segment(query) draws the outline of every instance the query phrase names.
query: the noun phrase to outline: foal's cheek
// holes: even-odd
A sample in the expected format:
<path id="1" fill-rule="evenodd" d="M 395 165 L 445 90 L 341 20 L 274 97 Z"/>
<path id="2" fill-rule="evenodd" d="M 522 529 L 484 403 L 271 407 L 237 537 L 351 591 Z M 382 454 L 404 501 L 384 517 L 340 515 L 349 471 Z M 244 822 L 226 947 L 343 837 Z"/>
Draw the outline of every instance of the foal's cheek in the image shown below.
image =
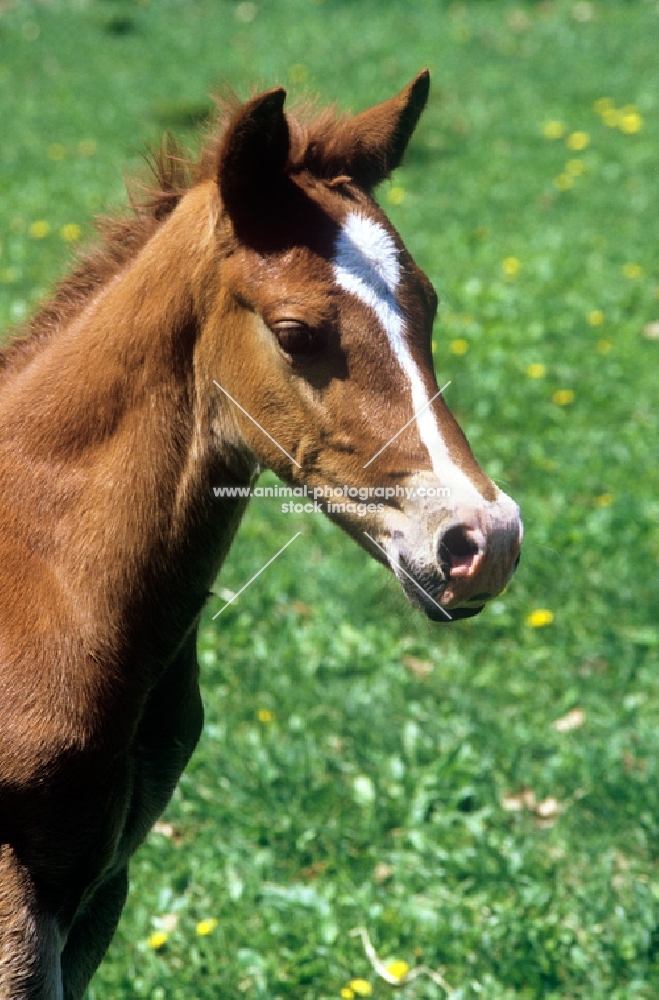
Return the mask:
<path id="1" fill-rule="evenodd" d="M 290 479 L 294 462 L 290 460 L 298 441 L 295 430 L 302 424 L 290 369 L 262 317 L 253 311 L 243 308 L 232 313 L 221 342 L 213 345 L 209 392 L 213 395 L 216 412 L 213 431 L 221 438 L 232 434 L 235 447 L 248 451 L 261 466 L 273 469 L 281 478 Z"/>

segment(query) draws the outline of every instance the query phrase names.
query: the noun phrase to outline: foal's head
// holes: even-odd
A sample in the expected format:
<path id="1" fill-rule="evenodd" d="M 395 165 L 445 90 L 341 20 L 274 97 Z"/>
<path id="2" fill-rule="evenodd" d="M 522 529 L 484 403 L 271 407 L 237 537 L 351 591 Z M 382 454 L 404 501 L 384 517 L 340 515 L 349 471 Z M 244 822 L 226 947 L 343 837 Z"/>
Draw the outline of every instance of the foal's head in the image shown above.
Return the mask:
<path id="1" fill-rule="evenodd" d="M 216 427 L 256 463 L 272 468 L 286 483 L 314 487 L 328 513 L 376 558 L 392 567 L 411 602 L 437 622 L 472 616 L 504 588 L 518 561 L 522 532 L 518 508 L 480 469 L 466 440 L 438 392 L 431 355 L 431 333 L 437 306 L 437 294 L 372 196 L 373 189 L 399 165 L 427 98 L 429 79 L 426 71 L 399 95 L 352 118 L 323 118 L 305 127 L 283 114 L 284 90 L 274 90 L 254 98 L 237 110 L 225 131 L 217 151 L 219 295 L 208 311 L 204 335 L 212 377 L 218 382 Z"/>

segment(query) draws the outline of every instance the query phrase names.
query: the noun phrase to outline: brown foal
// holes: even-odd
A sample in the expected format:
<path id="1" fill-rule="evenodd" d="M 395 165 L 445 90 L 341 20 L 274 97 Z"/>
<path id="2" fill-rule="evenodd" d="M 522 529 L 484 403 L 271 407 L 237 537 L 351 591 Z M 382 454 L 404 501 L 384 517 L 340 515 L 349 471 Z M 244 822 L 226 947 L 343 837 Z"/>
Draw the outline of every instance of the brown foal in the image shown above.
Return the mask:
<path id="1" fill-rule="evenodd" d="M 330 514 L 371 554 L 395 572 L 410 600 L 437 622 L 473 615 L 506 585 L 518 557 L 522 534 L 518 508 L 481 470 L 437 390 L 429 345 L 437 297 L 371 193 L 399 165 L 428 95 L 426 71 L 397 96 L 352 118 L 326 113 L 308 123 L 284 114 L 284 91 L 275 89 L 227 110 L 195 167 L 185 168 L 172 148 L 156 164 L 156 188 L 128 219 L 107 223 L 100 242 L 35 317 L 28 332 L 0 352 L 0 994 L 1 1000 L 79 1000 L 106 950 L 125 902 L 128 861 L 166 805 L 200 734 L 202 719 L 195 641 L 200 612 L 231 544 L 248 500 L 214 495 L 216 486 L 249 486 L 264 466 L 293 486 L 389 489 L 387 499 L 359 517 L 346 508 Z"/>

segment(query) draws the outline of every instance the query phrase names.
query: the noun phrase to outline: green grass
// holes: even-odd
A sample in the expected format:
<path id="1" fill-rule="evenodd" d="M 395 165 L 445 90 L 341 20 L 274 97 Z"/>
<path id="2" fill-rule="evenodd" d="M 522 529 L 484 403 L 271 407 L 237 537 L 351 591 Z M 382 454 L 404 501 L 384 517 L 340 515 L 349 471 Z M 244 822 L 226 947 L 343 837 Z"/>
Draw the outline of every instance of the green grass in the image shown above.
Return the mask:
<path id="1" fill-rule="evenodd" d="M 212 88 L 226 78 L 244 95 L 253 83 L 281 83 L 357 110 L 398 90 L 425 64 L 432 70 L 433 94 L 405 165 L 392 184 L 381 188 L 381 200 L 443 298 L 435 336 L 437 375 L 483 466 L 521 503 L 527 532 L 522 564 L 508 592 L 477 620 L 440 629 L 409 609 L 395 581 L 325 520 L 282 515 L 274 501 L 253 504 L 217 586 L 238 590 L 299 528 L 304 535 L 213 623 L 221 598 L 211 601 L 199 643 L 207 720 L 202 741 L 164 819 L 173 828 L 153 834 L 133 862 L 131 895 L 114 943 L 90 990 L 90 998 L 334 998 L 352 977 L 366 978 L 381 999 L 395 992 L 375 976 L 351 928 L 366 925 L 380 955 L 442 968 L 455 998 L 650 1000 L 659 994 L 659 616 L 657 612 L 659 541 L 657 376 L 659 343 L 643 333 L 659 317 L 659 9 L 655 1 L 540 4 L 265 0 L 254 6 L 204 0 L 54 2 L 0 5 L 0 325 L 22 318 L 65 267 L 69 248 L 60 231 L 122 202 L 123 173 L 139 164 L 138 151 L 170 126 L 191 140 Z M 604 123 L 592 104 L 601 97 L 639 108 L 643 128 L 631 135 Z M 542 134 L 549 120 L 590 136 L 583 152 Z M 442 988 L 421 977 L 399 992 L 408 999 L 442 997 Z M 162 950 L 148 948 L 149 935 L 172 913 L 179 919 Z M 585 168 L 567 191 L 555 184 L 574 158 Z M 584 713 L 582 726 L 562 732 L 552 724 L 575 708 Z M 533 629 L 526 618 L 542 607 L 553 611 L 553 624 Z M 535 803 L 557 800 L 561 810 L 544 821 Z M 552 398 L 556 390 L 573 390 L 573 401 L 561 407 Z M 197 922 L 217 918 L 210 935 L 196 934 Z M 503 261 L 517 258 L 519 272 L 506 276 Z M 544 365 L 544 377 L 529 377 L 528 365 Z M 525 792 L 528 808 L 506 809 Z M 604 313 L 600 326 L 587 321 L 594 309 Z"/>

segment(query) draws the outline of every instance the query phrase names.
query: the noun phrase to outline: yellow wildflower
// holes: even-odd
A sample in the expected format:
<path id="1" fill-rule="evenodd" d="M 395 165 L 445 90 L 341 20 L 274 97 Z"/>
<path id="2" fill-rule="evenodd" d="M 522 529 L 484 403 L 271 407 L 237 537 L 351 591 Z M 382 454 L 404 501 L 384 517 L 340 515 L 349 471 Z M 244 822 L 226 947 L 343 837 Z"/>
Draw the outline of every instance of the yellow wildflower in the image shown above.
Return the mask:
<path id="1" fill-rule="evenodd" d="M 348 987 L 341 988 L 340 995 L 343 1000 L 353 1000 L 355 995 L 353 990 Z"/>
<path id="2" fill-rule="evenodd" d="M 590 142 L 590 138 L 589 134 L 583 131 L 576 131 L 567 136 L 566 143 L 568 148 L 574 151 L 581 151 L 587 148 Z"/>
<path id="3" fill-rule="evenodd" d="M 164 931 L 160 930 L 158 931 L 154 931 L 148 938 L 146 943 L 149 948 L 156 951 L 161 949 L 164 946 L 168 939 L 168 934 Z"/>
<path id="4" fill-rule="evenodd" d="M 621 114 L 619 126 L 622 132 L 629 134 L 634 134 L 640 131 L 643 125 L 643 120 L 641 115 L 636 111 Z"/>
<path id="5" fill-rule="evenodd" d="M 457 355 L 464 355 L 468 351 L 469 347 L 468 341 L 462 338 L 458 338 L 450 341 L 449 347 L 451 352 Z"/>
<path id="6" fill-rule="evenodd" d="M 213 917 L 204 919 L 197 923 L 196 928 L 196 932 L 198 936 L 208 936 L 218 925 L 218 920 Z"/>
<path id="7" fill-rule="evenodd" d="M 349 987 L 355 995 L 362 996 L 368 996 L 372 995 L 373 989 L 371 984 L 369 981 L 362 979 L 354 979 L 349 982 Z"/>
<path id="8" fill-rule="evenodd" d="M 68 242 L 74 242 L 80 239 L 81 233 L 81 228 L 78 224 L 70 223 L 63 226 L 60 231 L 60 235 L 62 239 Z"/>
<path id="9" fill-rule="evenodd" d="M 620 131 L 632 135 L 636 132 L 640 132 L 643 127 L 643 119 L 636 105 L 629 104 L 624 107 L 620 113 Z"/>
<path id="10" fill-rule="evenodd" d="M 273 712 L 266 708 L 259 709 L 257 714 L 258 720 L 262 723 L 268 723 L 274 720 L 274 716 Z"/>
<path id="11" fill-rule="evenodd" d="M 49 159 L 56 161 L 62 160 L 66 154 L 66 150 L 63 144 L 55 142 L 48 146 L 47 154 Z"/>
<path id="12" fill-rule="evenodd" d="M 589 311 L 586 318 L 589 325 L 594 326 L 599 326 L 603 324 L 605 317 L 603 311 L 599 309 L 594 309 Z"/>
<path id="13" fill-rule="evenodd" d="M 614 496 L 610 493 L 603 493 L 595 498 L 595 506 L 602 508 L 605 507 L 611 506 L 614 501 Z"/>
<path id="14" fill-rule="evenodd" d="M 409 966 L 404 960 L 393 960 L 386 964 L 386 968 L 389 973 L 398 980 L 403 979 L 409 971 Z"/>
<path id="15" fill-rule="evenodd" d="M 554 392 L 552 396 L 552 401 L 557 405 L 562 407 L 570 404 L 574 401 L 575 395 L 573 389 L 559 389 Z"/>
<path id="16" fill-rule="evenodd" d="M 569 177 L 576 177 L 582 175 L 585 171 L 585 166 L 582 160 L 577 158 L 573 158 L 566 163 L 565 172 Z"/>
<path id="17" fill-rule="evenodd" d="M 526 372 L 527 376 L 534 379 L 540 379 L 544 377 L 546 373 L 546 366 L 541 363 L 532 363 L 527 366 Z"/>
<path id="18" fill-rule="evenodd" d="M 387 197 L 389 202 L 394 205 L 400 205 L 405 200 L 406 194 L 405 190 L 399 186 L 393 186 L 388 192 Z"/>
<path id="19" fill-rule="evenodd" d="M 542 130 L 545 137 L 552 139 L 561 139 L 565 133 L 566 129 L 565 125 L 561 122 L 556 120 L 552 120 L 545 123 Z"/>
<path id="20" fill-rule="evenodd" d="M 593 105 L 593 109 L 597 114 L 603 115 L 607 111 L 614 109 L 614 103 L 609 97 L 603 97 L 596 100 Z"/>
<path id="21" fill-rule="evenodd" d="M 605 338 L 597 341 L 596 349 L 599 354 L 607 354 L 611 350 L 612 346 L 611 340 Z"/>
<path id="22" fill-rule="evenodd" d="M 533 628 L 537 628 L 546 626 L 550 624 L 554 621 L 554 615 L 552 611 L 548 609 L 536 609 L 528 615 L 526 622 L 527 625 Z"/>
<path id="23" fill-rule="evenodd" d="M 643 267 L 637 263 L 629 262 L 623 265 L 622 269 L 624 276 L 631 280 L 638 280 L 643 277 L 644 271 Z"/>
<path id="24" fill-rule="evenodd" d="M 519 259 L 513 256 L 509 256 L 504 259 L 502 263 L 502 269 L 506 278 L 514 278 L 519 272 L 521 265 Z"/>
<path id="25" fill-rule="evenodd" d="M 565 173 L 563 173 L 554 178 L 554 184 L 559 190 L 564 191 L 568 190 L 572 187 L 574 182 L 572 177 Z"/>
<path id="26" fill-rule="evenodd" d="M 50 232 L 51 228 L 48 222 L 44 220 L 37 220 L 30 225 L 29 230 L 31 236 L 37 239 L 41 239 L 47 236 Z"/>
<path id="27" fill-rule="evenodd" d="M 620 125 L 622 116 L 622 112 L 613 108 L 605 110 L 602 114 L 602 120 L 607 127 L 614 128 Z"/>

